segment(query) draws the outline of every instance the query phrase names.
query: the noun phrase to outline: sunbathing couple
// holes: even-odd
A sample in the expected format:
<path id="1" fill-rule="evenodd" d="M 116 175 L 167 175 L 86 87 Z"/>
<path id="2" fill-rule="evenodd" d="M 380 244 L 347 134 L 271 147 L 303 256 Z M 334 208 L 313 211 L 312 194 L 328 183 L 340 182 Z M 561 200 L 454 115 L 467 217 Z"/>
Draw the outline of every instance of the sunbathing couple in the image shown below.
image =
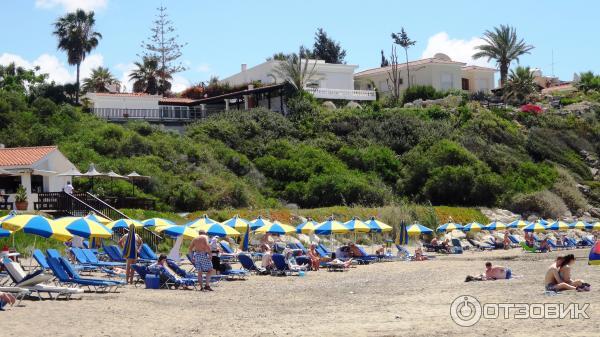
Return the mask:
<path id="1" fill-rule="evenodd" d="M 546 291 L 552 291 L 556 292 L 565 290 L 590 291 L 590 284 L 586 283 L 581 280 L 571 280 L 571 267 L 575 262 L 575 258 L 573 254 L 569 254 L 567 255 L 557 257 L 555 262 L 548 269 L 546 273 L 544 282 Z"/>

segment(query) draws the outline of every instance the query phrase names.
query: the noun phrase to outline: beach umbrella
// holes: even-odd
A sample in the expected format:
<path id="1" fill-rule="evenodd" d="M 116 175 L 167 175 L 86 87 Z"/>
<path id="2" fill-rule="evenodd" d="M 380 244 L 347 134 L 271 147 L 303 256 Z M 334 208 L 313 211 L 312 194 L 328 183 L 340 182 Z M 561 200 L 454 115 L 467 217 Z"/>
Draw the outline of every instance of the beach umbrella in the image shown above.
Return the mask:
<path id="1" fill-rule="evenodd" d="M 144 227 L 143 223 L 137 220 L 129 219 L 118 219 L 120 220 L 113 221 L 105 225 L 110 229 L 114 230 L 121 229 L 125 229 L 130 228 L 133 224 L 134 228 L 139 228 Z"/>
<path id="2" fill-rule="evenodd" d="M 171 226 L 176 224 L 172 221 L 166 219 L 160 218 L 153 218 L 142 221 L 144 227 L 154 227 Z"/>
<path id="3" fill-rule="evenodd" d="M 512 229 L 520 228 L 518 229 L 525 227 L 530 224 L 529 222 L 519 219 L 518 219 L 506 225 L 507 228 L 514 228 Z"/>
<path id="4" fill-rule="evenodd" d="M 265 225 L 265 226 L 259 228 L 255 231 L 256 233 L 267 234 L 265 233 L 283 235 L 287 234 L 294 233 L 296 229 L 293 227 L 288 225 L 282 224 L 278 221 L 274 221 L 273 223 Z"/>
<path id="5" fill-rule="evenodd" d="M 12 231 L 17 231 L 21 230 L 25 233 L 37 235 L 46 238 L 52 238 L 61 241 L 67 241 L 73 237 L 73 236 L 65 227 L 55 223 L 53 220 L 37 215 L 22 214 L 24 215 L 18 215 L 5 219 L 2 223 L 2 228 Z"/>
<path id="6" fill-rule="evenodd" d="M 392 227 L 382 222 L 375 219 L 375 217 L 372 217 L 368 220 L 364 222 L 369 226 L 370 230 L 370 232 L 387 232 L 392 231 Z"/>
<path id="7" fill-rule="evenodd" d="M 198 236 L 198 230 L 187 226 L 175 225 L 166 225 L 168 226 L 163 226 L 155 228 L 156 232 L 165 234 L 171 237 L 178 237 L 183 235 L 184 239 L 192 240 Z"/>
<path id="8" fill-rule="evenodd" d="M 343 225 L 353 232 L 363 232 L 367 233 L 372 231 L 372 228 L 364 222 L 359 219 L 355 217 L 350 220 L 350 221 L 343 223 Z"/>
<path id="9" fill-rule="evenodd" d="M 477 232 L 485 229 L 485 226 L 482 224 L 476 222 L 473 222 L 469 223 L 463 227 L 463 231 L 468 232 Z"/>
<path id="10" fill-rule="evenodd" d="M 201 225 L 196 227 L 189 227 L 196 230 L 205 232 L 209 235 L 222 237 L 229 236 L 238 236 L 241 234 L 237 230 L 231 227 L 224 225 L 220 223 L 214 223 L 212 224 Z"/>
<path id="11" fill-rule="evenodd" d="M 55 223 L 65 227 L 71 234 L 86 238 L 110 238 L 112 235 L 112 230 L 101 224 L 95 221 L 87 219 L 83 217 L 65 217 L 55 220 Z"/>
<path id="12" fill-rule="evenodd" d="M 545 226 L 554 221 L 542 219 L 541 218 L 537 220 L 534 222 L 539 223 Z"/>
<path id="13" fill-rule="evenodd" d="M 577 221 L 569 224 L 569 228 L 572 229 L 577 229 L 584 230 L 590 226 L 591 225 L 583 221 Z"/>
<path id="14" fill-rule="evenodd" d="M 102 247 L 103 243 L 103 239 L 95 237 L 91 237 L 93 238 L 90 238 L 88 244 L 88 248 L 92 249 Z"/>
<path id="15" fill-rule="evenodd" d="M 199 228 L 198 227 L 216 223 L 218 222 L 214 220 L 209 218 L 207 214 L 203 214 L 200 218 L 196 219 L 185 224 L 183 225 L 189 227 L 195 229 Z"/>
<path id="16" fill-rule="evenodd" d="M 127 234 L 127 238 L 124 245 L 123 254 L 123 258 L 128 259 L 137 259 L 138 255 L 136 242 L 136 238 L 135 229 L 136 227 L 134 223 L 130 223 L 129 228 L 129 233 Z"/>
<path id="17" fill-rule="evenodd" d="M 451 222 L 450 222 L 439 226 L 436 230 L 439 232 L 450 232 L 454 230 L 462 230 L 463 228 L 464 227 L 459 224 Z"/>
<path id="18" fill-rule="evenodd" d="M 9 237 L 12 233 L 11 231 L 1 228 L 0 229 L 0 238 L 2 238 Z"/>
<path id="19" fill-rule="evenodd" d="M 222 222 L 223 225 L 233 228 L 239 232 L 241 233 L 246 231 L 246 230 L 250 225 L 248 221 L 242 218 L 241 218 L 237 215 L 235 215 L 235 216 L 227 220 Z"/>
<path id="20" fill-rule="evenodd" d="M 397 244 L 401 245 L 405 245 L 408 244 L 409 237 L 405 223 L 404 224 L 403 220 L 400 226 Z"/>
<path id="21" fill-rule="evenodd" d="M 505 230 L 507 227 L 504 223 L 496 221 L 495 221 L 493 222 L 492 222 L 486 226 L 485 225 L 485 230 L 491 231 L 496 230 Z"/>
<path id="22" fill-rule="evenodd" d="M 132 172 L 126 176 L 123 177 L 130 180 L 131 180 L 132 190 L 132 195 L 135 195 L 135 186 L 134 182 L 136 181 L 140 181 L 149 180 L 150 178 L 149 176 L 145 176 L 141 175 L 134 171 Z"/>
<path id="23" fill-rule="evenodd" d="M 84 217 L 84 218 L 98 222 L 105 225 L 111 222 L 111 220 L 101 216 L 97 215 L 96 214 L 92 212 Z"/>
<path id="24" fill-rule="evenodd" d="M 600 222 L 593 222 L 595 223 L 590 223 L 586 228 L 586 229 L 591 230 L 600 230 Z"/>
<path id="25" fill-rule="evenodd" d="M 307 221 L 301 224 L 296 227 L 296 232 L 298 233 L 309 234 L 313 233 L 315 229 L 319 224 L 319 223 L 309 218 Z"/>
<path id="26" fill-rule="evenodd" d="M 245 229 L 243 237 L 241 239 L 240 248 L 241 246 L 242 251 L 247 252 L 249 249 L 249 242 L 250 228 L 249 226 Z"/>
<path id="27" fill-rule="evenodd" d="M 528 232 L 543 232 L 547 230 L 545 226 L 540 223 L 536 223 L 533 223 L 523 228 L 523 231 Z"/>
<path id="28" fill-rule="evenodd" d="M 334 218 L 329 218 L 328 220 L 320 224 L 315 229 L 314 233 L 320 235 L 324 235 L 341 234 L 348 233 L 350 230 L 342 223 L 333 219 Z"/>
<path id="29" fill-rule="evenodd" d="M 556 221 L 546 226 L 547 231 L 548 230 L 557 231 L 563 231 L 569 229 L 569 224 L 563 221 Z"/>
<path id="30" fill-rule="evenodd" d="M 13 211 L 10 212 L 10 213 L 4 216 L 0 217 L 0 228 L 1 226 L 2 222 L 13 217 L 17 215 L 17 213 Z"/>
<path id="31" fill-rule="evenodd" d="M 255 231 L 256 230 L 259 228 L 272 224 L 269 220 L 263 219 L 262 216 L 258 216 L 255 220 L 251 221 L 250 222 L 250 226 L 251 230 Z"/>
<path id="32" fill-rule="evenodd" d="M 420 224 L 416 223 L 407 227 L 407 233 L 411 236 L 417 236 L 423 234 L 432 234 L 433 230 Z"/>

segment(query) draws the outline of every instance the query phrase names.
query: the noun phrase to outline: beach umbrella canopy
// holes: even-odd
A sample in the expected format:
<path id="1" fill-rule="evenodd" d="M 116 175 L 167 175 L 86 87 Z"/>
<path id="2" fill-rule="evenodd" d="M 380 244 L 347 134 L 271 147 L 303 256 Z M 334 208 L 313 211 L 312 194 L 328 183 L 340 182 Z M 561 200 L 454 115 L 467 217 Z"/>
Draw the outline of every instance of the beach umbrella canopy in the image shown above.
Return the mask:
<path id="1" fill-rule="evenodd" d="M 401 245 L 405 245 L 408 244 L 409 236 L 406 225 L 403 221 L 400 226 L 399 232 L 398 235 L 398 240 L 397 244 Z"/>
<path id="2" fill-rule="evenodd" d="M 569 228 L 572 229 L 578 229 L 582 230 L 586 229 L 591 225 L 583 221 L 577 221 L 569 224 Z"/>
<path id="3" fill-rule="evenodd" d="M 209 218 L 207 214 L 205 214 L 198 218 L 183 225 L 195 229 L 199 228 L 198 227 L 216 223 L 218 222 L 214 220 Z"/>
<path id="4" fill-rule="evenodd" d="M 111 220 L 101 216 L 95 214 L 95 213 L 91 213 L 87 215 L 84 218 L 98 222 L 105 225 L 111 222 Z"/>
<path id="5" fill-rule="evenodd" d="M 534 222 L 539 223 L 545 226 L 554 221 L 542 219 L 541 218 L 537 220 Z"/>
<path id="6" fill-rule="evenodd" d="M 375 217 L 372 217 L 368 220 L 364 222 L 369 226 L 370 230 L 370 232 L 387 232 L 392 231 L 392 227 L 380 221 L 375 219 Z"/>
<path id="7" fill-rule="evenodd" d="M 121 229 L 125 229 L 130 228 L 132 224 L 135 228 L 139 228 L 144 227 L 143 223 L 137 220 L 129 219 L 121 219 L 114 221 L 110 222 L 105 226 L 112 230 Z"/>
<path id="8" fill-rule="evenodd" d="M 235 216 L 227 220 L 222 222 L 223 225 L 233 228 L 239 232 L 245 232 L 246 230 L 250 225 L 249 221 L 239 217 L 240 216 L 236 215 Z"/>
<path id="9" fill-rule="evenodd" d="M 293 227 L 288 225 L 282 224 L 278 221 L 274 221 L 273 223 L 265 225 L 266 226 L 261 227 L 256 230 L 256 233 L 267 234 L 265 233 L 283 235 L 292 233 L 296 231 L 297 230 Z"/>
<path id="10" fill-rule="evenodd" d="M 537 223 L 532 223 L 529 225 L 523 228 L 523 231 L 528 232 L 543 232 L 547 230 L 545 226 L 540 223 L 536 222 Z"/>
<path id="11" fill-rule="evenodd" d="M 463 227 L 463 231 L 468 232 L 477 232 L 482 230 L 486 227 L 482 224 L 476 222 L 472 222 L 470 223 L 469 223 Z"/>
<path id="12" fill-rule="evenodd" d="M 326 235 L 339 234 L 348 233 L 350 230 L 342 223 L 331 218 L 326 221 L 320 224 L 315 229 L 314 233 L 320 235 Z"/>
<path id="13" fill-rule="evenodd" d="M 138 254 L 136 244 L 136 238 L 135 229 L 136 227 L 134 223 L 129 224 L 129 232 L 127 235 L 127 239 L 126 239 L 123 251 L 123 258 L 130 259 L 137 259 Z"/>
<path id="14" fill-rule="evenodd" d="M 176 224 L 172 221 L 166 219 L 160 218 L 153 218 L 142 221 L 144 227 L 154 227 L 171 226 Z"/>
<path id="15" fill-rule="evenodd" d="M 459 224 L 451 222 L 447 223 L 446 223 L 438 227 L 437 230 L 439 232 L 450 232 L 454 230 L 462 230 L 463 228 L 464 227 Z"/>
<path id="16" fill-rule="evenodd" d="M 55 223 L 54 221 L 39 215 L 34 215 L 24 214 L 22 215 L 16 215 L 5 220 L 1 223 L 3 228 L 12 231 L 17 231 L 21 230 L 25 233 L 37 235 L 46 238 L 52 238 L 61 241 L 67 241 L 73 237 L 73 236 L 65 227 Z"/>
<path id="17" fill-rule="evenodd" d="M 515 228 L 513 229 L 520 228 L 518 229 L 525 227 L 530 224 L 529 222 L 519 219 L 518 219 L 506 225 L 507 228 Z"/>
<path id="18" fill-rule="evenodd" d="M 120 175 L 113 171 L 111 171 L 106 174 L 107 178 L 108 177 L 116 179 L 123 179 L 125 180 L 130 179 L 126 176 L 124 176 Z"/>
<path id="19" fill-rule="evenodd" d="M 81 176 L 83 175 L 78 169 L 74 168 L 64 172 L 57 175 L 59 176 L 63 176 L 74 177 Z"/>
<path id="20" fill-rule="evenodd" d="M 355 217 L 353 219 L 345 223 L 344 222 L 344 226 L 348 228 L 350 231 L 355 232 L 370 232 L 372 231 L 371 227 L 364 222 L 359 219 Z"/>
<path id="21" fill-rule="evenodd" d="M 485 230 L 491 231 L 494 230 L 504 230 L 507 228 L 506 224 L 503 223 L 498 221 L 493 221 L 495 222 L 492 222 L 486 226 L 485 225 Z"/>
<path id="22" fill-rule="evenodd" d="M 86 238 L 110 238 L 112 235 L 112 230 L 101 224 L 95 221 L 81 217 L 65 217 L 55 220 L 55 223 L 65 227 L 71 234 Z"/>
<path id="23" fill-rule="evenodd" d="M 2 222 L 17 215 L 18 214 L 13 211 L 10 212 L 10 213 L 4 216 L 0 217 L 0 228 L 2 223 Z"/>
<path id="24" fill-rule="evenodd" d="M 593 222 L 595 223 L 590 223 L 586 228 L 586 229 L 591 230 L 600 230 L 600 222 Z"/>
<path id="25" fill-rule="evenodd" d="M 261 218 L 263 217 L 262 216 L 258 216 L 256 219 L 250 222 L 250 227 L 253 231 L 258 229 L 259 228 L 272 224 L 273 223 L 266 219 Z"/>
<path id="26" fill-rule="evenodd" d="M 11 231 L 1 228 L 0 229 L 0 238 L 2 238 L 9 237 L 12 233 Z"/>
<path id="27" fill-rule="evenodd" d="M 173 225 L 166 225 L 168 226 L 163 226 L 155 228 L 156 232 L 165 234 L 171 237 L 178 237 L 183 235 L 184 239 L 192 240 L 198 236 L 198 230 L 187 226 Z"/>
<path id="28" fill-rule="evenodd" d="M 301 224 L 296 227 L 296 232 L 298 233 L 309 234 L 313 233 L 316 228 L 317 226 L 318 228 L 319 223 L 311 219 L 310 219 L 305 222 Z"/>
<path id="29" fill-rule="evenodd" d="M 420 224 L 415 223 L 407 227 L 407 233 L 411 236 L 415 236 L 423 234 L 429 234 L 433 233 L 433 230 Z"/>
<path id="30" fill-rule="evenodd" d="M 548 230 L 559 231 L 563 231 L 569 229 L 569 224 L 563 221 L 556 221 L 546 226 L 547 231 Z"/>
<path id="31" fill-rule="evenodd" d="M 212 236 L 217 236 L 221 237 L 230 236 L 238 236 L 241 234 L 237 230 L 231 227 L 224 225 L 220 223 L 215 223 L 211 224 L 202 225 L 195 227 L 189 227 L 199 231 L 203 231 Z"/>

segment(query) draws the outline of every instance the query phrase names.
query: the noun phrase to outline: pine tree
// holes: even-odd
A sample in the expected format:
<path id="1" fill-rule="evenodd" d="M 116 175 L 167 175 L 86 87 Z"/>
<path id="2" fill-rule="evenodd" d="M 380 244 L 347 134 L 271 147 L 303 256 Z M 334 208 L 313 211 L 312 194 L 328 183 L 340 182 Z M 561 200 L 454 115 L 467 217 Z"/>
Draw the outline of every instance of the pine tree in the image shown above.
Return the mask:
<path id="1" fill-rule="evenodd" d="M 385 55 L 383 50 L 381 50 L 381 62 L 380 66 L 382 67 L 386 67 L 390 65 L 388 60 Z"/>
<path id="2" fill-rule="evenodd" d="M 163 6 L 157 8 L 158 12 L 153 23 L 154 25 L 151 29 L 152 34 L 147 42 L 143 41 L 141 46 L 145 49 L 143 57 L 154 58 L 159 62 L 159 73 L 160 83 L 164 83 L 158 87 L 158 93 L 163 95 L 169 91 L 170 87 L 169 79 L 171 79 L 173 74 L 187 69 L 182 63 L 177 61 L 182 55 L 182 48 L 188 43 L 180 44 L 177 40 L 179 36 L 175 34 L 175 29 L 172 21 L 168 19 L 167 8 Z"/>
<path id="3" fill-rule="evenodd" d="M 319 28 L 315 34 L 315 40 L 312 52 L 312 56 L 317 59 L 323 60 L 327 63 L 337 64 L 341 64 L 345 63 L 344 59 L 346 55 L 346 51 L 343 49 L 339 43 L 329 37 L 325 31 L 321 28 Z"/>

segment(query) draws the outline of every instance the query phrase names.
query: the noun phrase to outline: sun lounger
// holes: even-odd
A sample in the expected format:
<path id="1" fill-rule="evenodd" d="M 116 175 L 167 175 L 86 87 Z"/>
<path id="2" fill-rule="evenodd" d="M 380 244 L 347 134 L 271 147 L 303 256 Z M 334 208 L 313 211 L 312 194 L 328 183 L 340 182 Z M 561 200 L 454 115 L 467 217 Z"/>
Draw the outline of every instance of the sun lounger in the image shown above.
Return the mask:
<path id="1" fill-rule="evenodd" d="M 158 260 L 158 256 L 156 254 L 152 249 L 152 248 L 145 243 L 143 243 L 141 248 L 140 251 L 139 257 L 146 260 L 151 260 L 155 261 Z"/>
<path id="2" fill-rule="evenodd" d="M 143 265 L 137 264 L 132 264 L 131 266 L 137 275 L 135 280 L 134 281 L 134 286 L 137 287 L 140 282 L 143 283 L 145 282 L 146 276 L 148 273 L 148 267 Z"/>
<path id="3" fill-rule="evenodd" d="M 77 265 L 73 266 L 73 268 L 79 271 L 92 271 L 97 269 L 97 267 L 89 265 L 90 264 L 80 264 L 82 265 Z M 62 257 L 58 250 L 54 249 L 47 249 L 46 253 L 49 257 L 58 258 Z M 45 257 L 42 252 L 42 257 L 43 255 L 45 259 Z M 46 265 L 48 264 L 46 261 Z"/>
<path id="4" fill-rule="evenodd" d="M 114 262 L 126 262 L 126 260 L 122 257 L 122 253 L 119 247 L 112 245 L 106 245 L 108 246 L 104 246 L 104 250 L 110 260 Z"/>
<path id="5" fill-rule="evenodd" d="M 171 289 L 175 288 L 176 289 L 183 286 L 187 286 L 192 287 L 195 289 L 197 288 L 197 278 L 184 278 L 172 273 L 166 268 L 162 266 L 151 266 L 147 268 L 148 274 L 159 275 L 160 279 L 161 288 Z"/>
<path id="6" fill-rule="evenodd" d="M 536 253 L 538 253 L 543 252 L 539 249 L 540 248 L 536 246 L 532 247 L 529 247 L 525 242 L 521 242 L 520 244 L 523 250 L 529 252 Z"/>
<path id="7" fill-rule="evenodd" d="M 455 238 L 454 237 L 451 241 L 452 245 L 451 252 L 454 254 L 463 254 L 464 249 L 459 239 Z"/>
<path id="8" fill-rule="evenodd" d="M 242 266 L 242 268 L 250 272 L 254 272 L 257 274 L 265 275 L 264 274 L 268 273 L 266 269 L 266 268 L 261 267 L 257 266 L 251 256 L 250 256 L 246 254 L 238 254 L 238 259 Z"/>
<path id="9" fill-rule="evenodd" d="M 64 267 L 69 263 L 65 259 L 61 257 L 57 259 L 49 256 L 48 261 L 52 271 L 60 284 L 75 286 L 82 286 L 86 287 L 91 291 L 92 289 L 97 292 L 100 290 L 103 291 L 109 291 L 114 288 L 114 291 L 123 284 L 122 282 L 104 280 L 86 279 L 79 277 L 74 277 L 76 274 L 72 268 L 69 272 Z"/>
<path id="10" fill-rule="evenodd" d="M 0 292 L 8 293 L 12 294 L 15 298 L 17 300 L 16 305 L 19 306 L 22 300 L 27 296 L 31 294 L 31 292 L 29 289 L 18 287 L 14 287 L 0 286 Z"/>
<path id="11" fill-rule="evenodd" d="M 356 246 L 362 255 L 363 256 L 353 256 L 353 260 L 355 260 L 360 264 L 368 264 L 372 262 L 375 262 L 379 260 L 379 258 L 377 255 L 369 254 L 366 252 L 362 246 L 356 245 Z"/>
<path id="12" fill-rule="evenodd" d="M 126 284 L 122 281 L 112 280 L 99 279 L 89 278 L 82 278 L 73 267 L 73 266 L 69 261 L 64 258 L 61 257 L 59 260 L 62 266 L 67 273 L 70 277 L 76 280 L 80 280 L 95 281 L 101 282 L 109 284 L 113 284 L 117 286 L 121 286 Z"/>
<path id="13" fill-rule="evenodd" d="M 472 240 L 474 239 L 467 238 L 467 241 L 472 245 L 478 249 L 481 250 L 493 250 L 495 247 L 489 244 L 482 243 L 478 241 Z"/>
<path id="14" fill-rule="evenodd" d="M 70 288 L 51 286 L 52 285 L 42 284 L 52 279 L 52 275 L 43 274 L 42 269 L 35 272 L 35 276 L 28 276 L 24 271 L 19 264 L 8 259 L 4 259 L 3 264 L 9 275 L 13 281 L 15 287 L 24 288 L 37 295 L 38 298 L 42 299 L 41 293 L 45 293 L 52 299 L 62 297 L 69 298 L 74 294 L 79 294 L 83 292 L 83 290 Z"/>
<path id="15" fill-rule="evenodd" d="M 291 268 L 287 262 L 286 263 L 285 257 L 281 254 L 273 254 L 271 257 L 275 268 L 272 270 L 271 275 L 284 275 L 284 276 L 288 275 L 299 274 L 302 269 L 300 268 Z"/>
<path id="16" fill-rule="evenodd" d="M 87 258 L 88 263 L 94 266 L 105 267 L 125 267 L 126 265 L 125 263 L 119 262 L 112 262 L 102 261 L 98 260 L 97 256 L 90 250 L 88 249 L 79 249 L 83 255 Z"/>

